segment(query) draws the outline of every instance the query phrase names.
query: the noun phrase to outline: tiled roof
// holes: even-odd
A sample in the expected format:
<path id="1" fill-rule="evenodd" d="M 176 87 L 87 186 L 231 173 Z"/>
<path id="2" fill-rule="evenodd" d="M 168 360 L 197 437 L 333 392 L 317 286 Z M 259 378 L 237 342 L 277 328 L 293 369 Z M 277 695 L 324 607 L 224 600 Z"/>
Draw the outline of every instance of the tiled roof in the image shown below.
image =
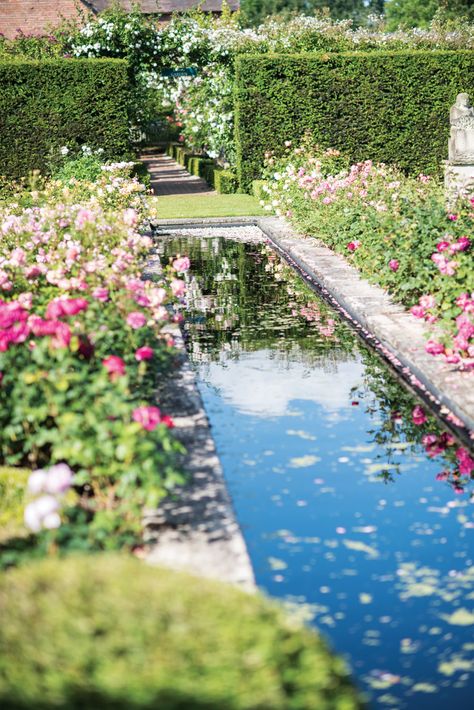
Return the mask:
<path id="1" fill-rule="evenodd" d="M 175 11 L 182 12 L 195 8 L 199 5 L 203 11 L 212 12 L 220 12 L 222 8 L 222 0 L 204 0 L 204 3 L 199 0 L 138 0 L 144 13 L 170 14 Z M 88 0 L 85 4 L 93 7 L 97 12 L 101 12 L 112 5 L 112 0 Z M 135 3 L 131 0 L 120 0 L 120 3 L 124 9 L 130 10 Z M 229 0 L 228 4 L 231 10 L 237 10 L 239 7 L 239 0 Z"/>

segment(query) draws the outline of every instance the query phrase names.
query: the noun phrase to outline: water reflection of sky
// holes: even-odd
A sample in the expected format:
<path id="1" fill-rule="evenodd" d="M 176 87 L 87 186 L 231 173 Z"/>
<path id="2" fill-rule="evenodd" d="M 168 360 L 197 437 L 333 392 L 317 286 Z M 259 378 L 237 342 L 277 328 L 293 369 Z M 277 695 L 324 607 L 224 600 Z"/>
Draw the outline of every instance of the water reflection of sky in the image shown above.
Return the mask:
<path id="1" fill-rule="evenodd" d="M 360 685 L 371 694 L 373 707 L 385 707 L 438 710 L 450 703 L 463 710 L 471 707 L 474 682 L 474 617 L 473 506 L 466 495 L 455 497 L 451 488 L 435 480 L 441 464 L 427 457 L 422 447 L 409 447 L 398 439 L 383 446 L 374 442 L 381 418 L 376 406 L 370 412 L 360 395 L 368 386 L 355 339 L 351 356 L 338 363 L 335 351 L 308 364 L 308 355 L 296 344 L 281 358 L 278 345 L 240 353 L 240 357 L 229 357 L 225 347 L 208 362 L 196 357 L 201 390 L 223 466 L 252 559 L 258 584 L 271 595 L 295 602 L 327 636 L 334 648 L 348 658 Z M 393 469 L 393 483 L 384 483 L 379 473 Z"/>

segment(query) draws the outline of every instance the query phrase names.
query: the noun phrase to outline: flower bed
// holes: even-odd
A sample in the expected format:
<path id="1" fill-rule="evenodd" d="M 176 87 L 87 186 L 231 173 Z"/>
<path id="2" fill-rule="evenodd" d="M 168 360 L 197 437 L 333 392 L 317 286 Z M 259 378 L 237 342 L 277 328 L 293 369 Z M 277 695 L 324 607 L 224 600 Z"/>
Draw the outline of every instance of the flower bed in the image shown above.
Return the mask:
<path id="1" fill-rule="evenodd" d="M 367 279 L 384 287 L 400 302 L 411 308 L 413 316 L 424 320 L 433 326 L 433 333 L 426 346 L 427 352 L 442 357 L 448 364 L 469 368 L 474 367 L 474 271 L 472 267 L 472 235 L 474 215 L 474 200 L 461 200 L 451 212 L 447 213 L 442 186 L 428 177 L 408 178 L 395 169 L 368 161 L 350 166 L 347 160 L 335 150 L 322 151 L 307 138 L 301 146 L 295 147 L 288 141 L 284 158 L 278 160 L 267 154 L 266 183 L 258 188 L 267 209 L 288 217 L 300 230 L 318 237 L 357 266 Z"/>
<path id="2" fill-rule="evenodd" d="M 49 546 L 106 548 L 135 545 L 140 539 L 142 506 L 153 507 L 182 477 L 175 464 L 181 448 L 171 434 L 172 418 L 153 403 L 156 383 L 164 375 L 173 350 L 173 340 L 162 328 L 174 317 L 170 305 L 183 293 L 184 283 L 177 275 L 188 267 L 185 259 L 176 260 L 155 282 L 141 280 L 141 270 L 152 241 L 138 231 L 144 219 L 153 215 L 142 184 L 130 175 L 133 163 L 106 164 L 97 181 L 52 181 L 32 191 L 20 193 L 0 209 L 0 464 L 35 469 L 29 479 L 25 523 L 37 536 L 32 548 L 30 539 L 10 542 L 3 559 L 9 564 L 15 551 L 41 555 Z"/>

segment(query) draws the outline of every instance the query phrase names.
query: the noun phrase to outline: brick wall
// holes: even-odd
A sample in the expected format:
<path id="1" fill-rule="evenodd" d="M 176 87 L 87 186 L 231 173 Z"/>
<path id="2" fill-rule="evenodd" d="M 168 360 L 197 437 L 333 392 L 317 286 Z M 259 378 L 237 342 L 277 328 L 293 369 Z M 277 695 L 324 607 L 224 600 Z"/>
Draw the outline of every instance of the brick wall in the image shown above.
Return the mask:
<path id="1" fill-rule="evenodd" d="M 42 34 L 48 25 L 56 25 L 62 17 L 69 18 L 77 16 L 77 6 L 74 0 L 0 0 L 0 32 L 9 37 L 14 37 L 19 28 L 25 33 Z"/>

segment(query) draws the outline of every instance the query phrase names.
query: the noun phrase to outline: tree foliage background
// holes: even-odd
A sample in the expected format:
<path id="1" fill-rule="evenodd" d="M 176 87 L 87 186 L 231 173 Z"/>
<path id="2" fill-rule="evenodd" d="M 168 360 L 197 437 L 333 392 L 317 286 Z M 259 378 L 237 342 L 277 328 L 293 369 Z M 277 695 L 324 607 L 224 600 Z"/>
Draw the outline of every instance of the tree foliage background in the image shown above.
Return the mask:
<path id="1" fill-rule="evenodd" d="M 427 27 L 432 20 L 437 14 L 450 21 L 463 17 L 474 22 L 474 0 L 412 0 L 241 0 L 241 9 L 247 23 L 253 25 L 257 25 L 271 15 L 312 14 L 316 12 L 327 11 L 333 19 L 352 19 L 356 25 L 365 24 L 371 15 L 385 16 L 387 24 L 387 29 L 391 30 L 401 25 L 409 27 Z"/>

